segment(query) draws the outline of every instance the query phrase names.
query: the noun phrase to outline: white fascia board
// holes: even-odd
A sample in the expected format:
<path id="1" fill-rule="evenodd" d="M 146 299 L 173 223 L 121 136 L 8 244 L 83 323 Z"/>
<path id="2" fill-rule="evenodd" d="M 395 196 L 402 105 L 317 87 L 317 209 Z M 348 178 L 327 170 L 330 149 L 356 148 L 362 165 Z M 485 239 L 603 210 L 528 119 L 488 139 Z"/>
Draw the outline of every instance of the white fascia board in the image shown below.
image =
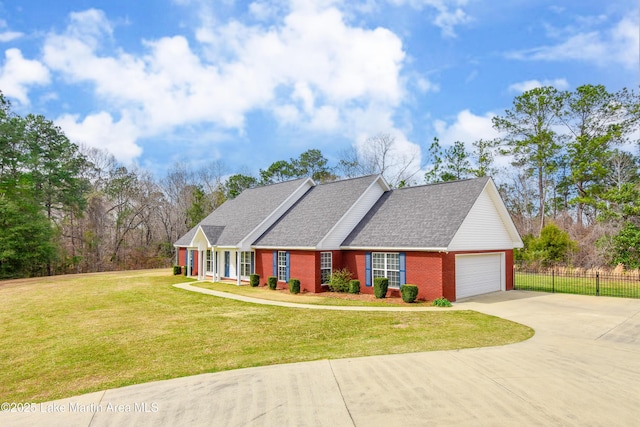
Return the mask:
<path id="1" fill-rule="evenodd" d="M 384 251 L 389 252 L 443 252 L 448 253 L 449 251 L 447 247 L 367 247 L 345 246 L 341 246 L 340 249 L 343 250 L 356 250 L 378 252 Z"/>
<path id="2" fill-rule="evenodd" d="M 345 213 L 334 225 L 329 231 L 321 240 L 318 244 L 317 247 L 323 250 L 338 250 L 340 247 L 332 248 L 328 247 L 324 247 L 325 240 L 329 238 L 335 229 L 341 225 L 342 221 L 349 217 L 351 213 L 356 207 L 360 202 L 375 185 L 381 185 L 383 192 L 382 194 L 390 190 L 389 186 L 381 175 L 378 176 L 367 188 L 359 197 L 350 207 Z M 377 198 L 373 203 L 356 224 L 357 225 L 371 209 L 380 198 Z M 342 240 L 346 239 L 346 238 L 352 230 L 350 230 L 344 237 Z"/>
<path id="3" fill-rule="evenodd" d="M 312 178 L 309 177 L 293 192 L 257 226 L 240 241 L 237 245 L 238 248 L 251 247 L 251 243 L 257 239 L 287 211 L 293 204 L 307 193 L 307 191 L 316 185 Z M 283 207 L 287 207 L 275 218 L 273 218 L 275 214 L 279 212 Z M 305 186 L 308 187 L 303 191 L 302 191 Z M 263 228 L 262 232 L 257 232 Z M 256 236 L 255 234 L 261 234 Z"/>
<path id="4" fill-rule="evenodd" d="M 255 250 L 277 250 L 281 251 L 290 250 L 313 251 L 317 251 L 320 250 L 316 247 L 306 247 L 284 246 L 252 246 L 251 248 Z"/>
<path id="5" fill-rule="evenodd" d="M 492 178 L 490 178 L 486 185 L 484 190 L 488 190 L 488 194 L 492 200 L 504 224 L 506 225 L 507 231 L 512 238 L 514 248 L 520 248 L 524 247 L 523 242 L 511 217 L 504 203 Z"/>

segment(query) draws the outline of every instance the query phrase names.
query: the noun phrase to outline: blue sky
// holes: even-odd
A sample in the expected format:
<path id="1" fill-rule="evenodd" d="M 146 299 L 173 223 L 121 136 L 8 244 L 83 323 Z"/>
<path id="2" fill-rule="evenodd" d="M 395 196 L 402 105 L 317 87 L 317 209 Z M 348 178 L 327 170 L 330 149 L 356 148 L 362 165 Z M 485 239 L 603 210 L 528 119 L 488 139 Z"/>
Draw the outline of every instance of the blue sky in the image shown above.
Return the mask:
<path id="1" fill-rule="evenodd" d="M 177 160 L 197 168 L 219 159 L 232 171 L 255 172 L 277 160 L 295 157 L 309 148 L 319 148 L 334 164 L 343 150 L 352 146 L 362 150 L 365 139 L 382 131 L 395 137 L 394 156 L 414 158 L 415 167 L 425 167 L 427 148 L 436 135 L 445 147 L 460 139 L 470 147 L 474 140 L 498 136 L 491 126 L 491 117 L 504 111 L 522 91 L 548 83 L 567 91 L 583 84 L 603 84 L 611 91 L 639 88 L 639 55 L 638 0 L 495 1 L 473 0 L 275 0 L 271 1 L 139 0 L 0 1 L 0 88 L 19 114 L 36 113 L 55 120 L 73 142 L 106 149 L 126 164 L 137 164 L 160 176 Z"/>

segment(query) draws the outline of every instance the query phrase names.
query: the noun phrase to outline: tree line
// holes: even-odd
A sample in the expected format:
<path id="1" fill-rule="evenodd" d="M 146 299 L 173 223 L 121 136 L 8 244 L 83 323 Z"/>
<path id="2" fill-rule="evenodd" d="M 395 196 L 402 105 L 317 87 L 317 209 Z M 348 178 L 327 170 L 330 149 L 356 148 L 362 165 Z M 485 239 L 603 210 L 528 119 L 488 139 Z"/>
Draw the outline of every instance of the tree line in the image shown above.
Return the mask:
<path id="1" fill-rule="evenodd" d="M 370 137 L 363 145 L 343 150 L 333 166 L 319 149 L 310 149 L 294 158 L 277 161 L 257 173 L 232 171 L 220 160 L 196 170 L 183 163 L 174 164 L 164 177 L 156 178 L 143 169 L 126 167 L 105 151 L 76 145 L 52 121 L 38 115 L 21 116 L 12 111 L 10 103 L 0 95 L 0 278 L 169 266 L 174 257 L 173 242 L 227 200 L 252 187 L 308 176 L 320 183 L 381 172 L 393 188 L 492 175 L 526 244 L 517 257 L 540 262 L 561 262 L 587 267 L 621 263 L 630 268 L 640 267 L 640 181 L 638 154 L 620 149 L 638 135 L 640 107 L 636 93 L 625 90 L 610 94 L 603 86 L 584 85 L 571 92 L 548 87 L 533 89 L 515 98 L 512 107 L 493 119 L 494 127 L 501 132 L 501 139 L 472 141 L 470 152 L 461 140 L 444 149 L 436 138 L 426 149 L 421 163 L 417 152 L 401 150 L 392 135 L 382 133 Z"/>

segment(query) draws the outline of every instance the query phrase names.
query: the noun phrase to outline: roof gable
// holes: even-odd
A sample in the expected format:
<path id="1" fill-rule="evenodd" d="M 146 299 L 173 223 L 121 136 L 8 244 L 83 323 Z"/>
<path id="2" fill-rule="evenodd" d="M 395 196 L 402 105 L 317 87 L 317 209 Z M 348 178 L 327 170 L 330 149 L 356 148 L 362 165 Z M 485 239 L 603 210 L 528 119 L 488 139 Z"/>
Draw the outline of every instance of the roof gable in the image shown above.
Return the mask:
<path id="1" fill-rule="evenodd" d="M 483 250 L 502 249 L 518 247 L 523 247 L 523 243 L 511 218 L 492 180 L 489 180 L 451 241 L 448 249 L 452 251 L 469 250 Z"/>
<path id="2" fill-rule="evenodd" d="M 332 182 L 315 186 L 290 209 L 265 233 L 255 241 L 254 246 L 264 248 L 310 248 L 318 249 L 322 242 L 327 242 L 322 249 L 337 249 L 344 238 L 366 213 L 380 196 L 388 187 L 380 175 L 371 175 L 362 177 Z M 340 227 L 344 223 L 346 227 Z"/>
<path id="3" fill-rule="evenodd" d="M 259 235 L 277 220 L 281 215 L 313 186 L 314 182 L 309 177 L 245 190 L 235 198 L 224 203 L 178 240 L 174 245 L 179 246 L 192 246 L 192 241 L 201 226 L 211 246 L 218 246 L 237 247 L 242 246 L 243 240 L 255 238 L 255 234 Z"/>
<path id="4" fill-rule="evenodd" d="M 488 181 L 488 177 L 398 189 L 385 193 L 342 244 L 343 248 L 412 248 L 426 250 L 446 250 Z"/>

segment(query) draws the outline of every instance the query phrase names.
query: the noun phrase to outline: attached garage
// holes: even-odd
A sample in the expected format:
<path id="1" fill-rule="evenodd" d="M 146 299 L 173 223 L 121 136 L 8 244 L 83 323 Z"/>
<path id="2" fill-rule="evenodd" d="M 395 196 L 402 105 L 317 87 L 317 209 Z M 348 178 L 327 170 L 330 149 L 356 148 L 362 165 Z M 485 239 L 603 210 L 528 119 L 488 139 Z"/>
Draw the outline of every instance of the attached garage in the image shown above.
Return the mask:
<path id="1" fill-rule="evenodd" d="M 496 253 L 468 254 L 456 255 L 455 259 L 456 289 L 456 299 L 459 299 L 496 291 L 504 290 L 504 255 L 501 251 Z"/>

